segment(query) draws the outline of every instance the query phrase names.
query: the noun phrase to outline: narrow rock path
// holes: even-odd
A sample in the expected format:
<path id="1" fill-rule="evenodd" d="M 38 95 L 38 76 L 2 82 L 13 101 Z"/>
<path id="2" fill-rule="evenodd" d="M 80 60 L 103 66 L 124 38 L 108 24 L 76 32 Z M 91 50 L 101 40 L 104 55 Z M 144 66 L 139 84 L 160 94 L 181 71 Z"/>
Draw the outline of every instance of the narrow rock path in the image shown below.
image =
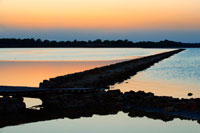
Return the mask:
<path id="1" fill-rule="evenodd" d="M 146 69 L 150 67 L 156 63 L 162 60 L 180 52 L 184 50 L 182 49 L 177 49 L 179 50 L 175 50 L 158 54 L 153 55 L 131 60 L 105 66 L 88 70 L 81 72 L 70 74 L 49 79 L 50 80 L 44 80 L 40 85 L 41 88 L 95 88 L 93 89 L 100 88 L 108 88 L 109 86 L 114 84 L 118 82 L 121 82 L 129 78 L 134 75 L 138 72 Z"/>

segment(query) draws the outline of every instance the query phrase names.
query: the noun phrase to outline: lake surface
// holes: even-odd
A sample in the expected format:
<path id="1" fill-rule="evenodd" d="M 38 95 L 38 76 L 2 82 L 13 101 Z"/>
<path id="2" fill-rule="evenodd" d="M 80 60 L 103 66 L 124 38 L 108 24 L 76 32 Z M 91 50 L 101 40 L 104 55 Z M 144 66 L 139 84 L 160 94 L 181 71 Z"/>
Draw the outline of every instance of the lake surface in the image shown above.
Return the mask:
<path id="1" fill-rule="evenodd" d="M 113 89 L 120 88 L 122 91 L 137 90 L 135 91 L 142 90 L 146 92 L 152 92 L 158 95 L 171 96 L 181 98 L 190 98 L 186 95 L 190 92 L 194 94 L 192 97 L 196 98 L 200 98 L 200 65 L 200 49 L 188 49 L 184 51 L 160 62 L 142 72 L 140 72 L 136 75 L 120 84 L 117 84 L 111 87 L 115 88 Z"/>
<path id="2" fill-rule="evenodd" d="M 167 50 L 162 49 L 146 49 L 134 48 L 136 49 L 128 48 L 97 48 L 99 49 L 91 48 L 9 48 L 3 48 L 5 49 L 0 49 L 0 60 L 11 61 L 102 61 L 126 59 L 130 59 L 133 57 L 138 57 L 148 55 L 165 51 Z"/>
<path id="3" fill-rule="evenodd" d="M 107 49 L 104 48 L 100 49 L 81 49 L 77 48 L 71 49 L 61 49 L 57 48 L 53 49 L 44 49 L 37 49 L 0 49 L 0 74 L 1 72 L 0 81 L 0 85 L 30 86 L 38 87 L 40 82 L 47 79 L 58 76 L 81 71 L 114 63 L 120 62 L 124 60 L 136 58 L 143 56 L 161 52 L 166 51 L 162 49 L 151 49 L 147 50 L 141 49 L 126 49 L 128 48 L 122 49 L 117 48 Z"/>
<path id="4" fill-rule="evenodd" d="M 129 117 L 127 114 L 120 112 L 116 115 L 110 115 L 104 116 L 94 115 L 93 117 L 87 118 L 84 117 L 80 119 L 67 119 L 69 118 L 53 120 L 28 124 L 17 126 L 8 127 L 1 129 L 0 130 L 1 133 L 14 133 L 12 132 L 21 133 L 34 133 L 38 132 L 45 133 L 55 133 L 59 132 L 64 133 L 68 132 L 73 133 L 123 133 L 123 132 L 127 133 L 131 133 L 135 132 L 140 133 L 189 133 L 187 132 L 195 133 L 199 133 L 200 129 L 200 125 L 196 122 L 188 121 L 182 121 L 178 119 L 176 119 L 170 122 L 164 122 L 160 120 L 155 120 L 149 119 L 145 117 L 141 118 L 138 117 L 134 118 Z"/>
<path id="5" fill-rule="evenodd" d="M 126 49 L 128 48 L 122 49 L 108 48 L 110 49 L 0 49 L 0 85 L 10 85 L 33 86 L 38 86 L 42 80 L 57 76 L 81 71 L 122 61 L 162 52 L 167 51 L 171 49 Z M 95 115 L 93 117 L 76 119 L 69 119 L 67 118 L 33 123 L 22 125 L 1 128 L 0 133 L 5 133 L 18 132 L 22 133 L 29 132 L 63 132 L 98 133 L 103 132 L 108 133 L 113 132 L 117 133 L 126 132 L 140 132 L 144 133 L 148 132 L 152 133 L 157 132 L 166 133 L 170 132 L 175 133 L 179 132 L 184 133 L 191 132 L 196 133 L 200 131 L 200 125 L 196 122 L 176 119 L 167 123 L 160 120 L 155 120 L 145 117 L 141 118 L 137 117 L 132 118 L 125 113 L 120 112 L 115 115 L 107 115 L 103 116 Z M 125 92 L 131 90 L 142 90 L 148 92 L 152 92 L 158 95 L 163 95 L 188 98 L 187 93 L 192 92 L 194 97 L 200 97 L 200 83 L 198 82 L 200 79 L 200 49 L 187 49 L 187 50 L 160 62 L 148 69 L 119 84 L 115 84 L 111 89 L 116 89 L 118 88 Z M 42 103 L 38 100 L 26 99 L 26 103 L 28 107 Z"/>

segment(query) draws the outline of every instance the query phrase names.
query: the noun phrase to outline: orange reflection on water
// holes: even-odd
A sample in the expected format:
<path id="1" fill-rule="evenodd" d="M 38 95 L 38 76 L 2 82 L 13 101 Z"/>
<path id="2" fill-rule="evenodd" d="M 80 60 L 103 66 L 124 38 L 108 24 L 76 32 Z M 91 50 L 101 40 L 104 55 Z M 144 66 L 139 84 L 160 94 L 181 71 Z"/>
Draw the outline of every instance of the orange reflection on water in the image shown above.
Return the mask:
<path id="1" fill-rule="evenodd" d="M 78 72 L 89 69 L 106 65 L 118 62 L 120 61 L 42 61 L 44 62 L 38 61 L 0 61 L 0 75 L 1 73 L 0 80 L 0 85 L 24 86 L 29 86 L 38 87 L 40 82 L 41 82 L 45 79 L 49 79 L 50 78 L 67 74 L 71 73 Z"/>
<path id="2" fill-rule="evenodd" d="M 122 61 L 123 60 L 117 60 L 113 61 L 0 61 L 0 85 L 24 86 L 29 86 L 38 87 L 40 82 L 41 82 L 45 79 L 49 79 L 50 78 L 67 74 L 87 70 L 89 69 L 106 65 L 111 64 Z M 112 86 L 113 89 L 119 89 L 123 92 L 129 91 L 132 90 L 137 91 L 141 90 L 147 92 L 152 92 L 156 94 L 156 95 L 165 96 L 170 96 L 182 98 L 190 98 L 186 95 L 190 92 L 194 94 L 193 97 L 200 97 L 200 95 L 199 91 L 200 85 L 191 83 L 182 83 L 184 84 L 163 80 L 156 80 L 149 78 L 144 78 L 146 77 L 145 72 L 141 72 L 126 81 L 129 83 L 123 82 L 123 83 Z"/>
<path id="3" fill-rule="evenodd" d="M 151 92 L 159 96 L 172 96 L 178 98 L 199 98 L 200 96 L 200 92 L 199 90 L 200 86 L 199 84 L 189 83 L 180 83 L 176 82 L 168 81 L 161 79 L 160 80 L 148 79 L 144 78 L 146 77 L 145 72 L 139 72 L 139 73 L 130 79 L 127 80 L 122 83 L 118 84 L 116 84 L 110 88 L 114 89 L 119 89 L 123 92 L 127 92 L 132 90 L 135 91 L 140 91 Z M 189 93 L 193 93 L 193 95 L 192 97 L 188 97 L 187 94 Z"/>

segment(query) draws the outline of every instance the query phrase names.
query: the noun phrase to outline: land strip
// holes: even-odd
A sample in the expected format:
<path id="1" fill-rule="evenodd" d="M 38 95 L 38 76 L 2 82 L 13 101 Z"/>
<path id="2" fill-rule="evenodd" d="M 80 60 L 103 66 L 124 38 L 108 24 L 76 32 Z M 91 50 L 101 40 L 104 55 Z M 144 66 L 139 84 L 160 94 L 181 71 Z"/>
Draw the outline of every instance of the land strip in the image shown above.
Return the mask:
<path id="1" fill-rule="evenodd" d="M 184 50 L 185 49 L 177 49 L 179 50 L 175 50 L 144 57 L 123 62 L 109 65 L 80 72 L 57 77 L 56 78 L 52 78 L 48 80 L 44 80 L 40 85 L 41 88 L 92 88 L 96 89 L 101 88 L 109 88 L 109 86 L 114 84 L 118 82 L 121 82 L 129 78 L 134 75 L 138 72 L 146 69 L 150 67 L 156 63 L 171 56 L 180 52 Z"/>

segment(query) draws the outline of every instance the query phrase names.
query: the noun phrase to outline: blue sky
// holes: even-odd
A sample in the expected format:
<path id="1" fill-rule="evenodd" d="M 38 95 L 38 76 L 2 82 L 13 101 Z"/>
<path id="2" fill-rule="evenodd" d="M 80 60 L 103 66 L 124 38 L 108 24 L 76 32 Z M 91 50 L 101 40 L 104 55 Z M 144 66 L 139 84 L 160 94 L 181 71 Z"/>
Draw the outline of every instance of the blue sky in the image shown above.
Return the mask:
<path id="1" fill-rule="evenodd" d="M 158 41 L 167 39 L 169 40 L 185 42 L 191 42 L 195 43 L 196 42 L 200 42 L 200 30 L 139 30 L 119 31 L 115 30 L 109 31 L 95 29 L 91 30 L 83 29 L 82 30 L 78 29 L 26 29 L 6 28 L 2 28 L 1 26 L 0 33 L 0 37 L 3 38 L 33 38 L 37 39 L 40 38 L 44 40 L 45 39 L 61 41 L 72 40 L 96 40 L 94 39 L 110 40 L 127 39 L 133 41 Z"/>

